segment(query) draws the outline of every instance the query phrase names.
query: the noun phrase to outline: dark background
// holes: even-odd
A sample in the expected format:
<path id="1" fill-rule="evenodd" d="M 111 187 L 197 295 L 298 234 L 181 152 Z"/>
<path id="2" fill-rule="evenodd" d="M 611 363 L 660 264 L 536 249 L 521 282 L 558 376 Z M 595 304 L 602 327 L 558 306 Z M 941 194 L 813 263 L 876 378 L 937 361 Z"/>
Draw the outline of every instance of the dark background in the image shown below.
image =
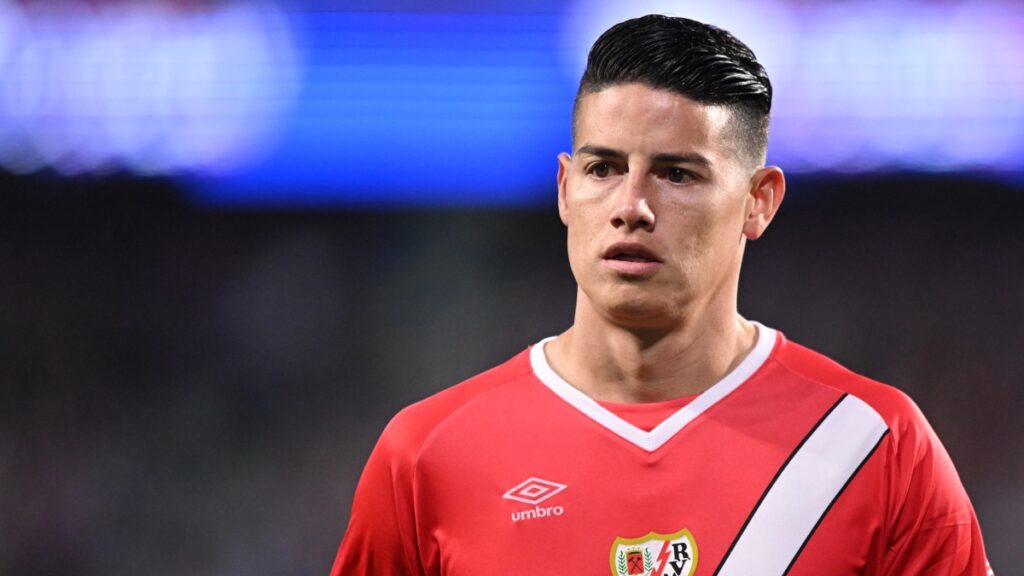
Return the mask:
<path id="1" fill-rule="evenodd" d="M 160 575 L 327 574 L 345 526 L 357 476 L 381 428 L 398 408 L 489 367 L 570 324 L 575 294 L 554 202 L 532 211 L 212 211 L 193 208 L 170 180 L 113 177 L 66 180 L 43 175 L 0 178 L 0 525 L 0 574 Z M 1024 561 L 1019 541 L 1024 453 L 1020 422 L 1024 407 L 1024 287 L 1023 192 L 960 175 L 793 178 L 785 205 L 766 237 L 750 246 L 741 283 L 740 310 L 862 373 L 896 385 L 914 396 L 952 454 L 981 521 L 992 563 L 998 574 L 1012 574 Z"/>

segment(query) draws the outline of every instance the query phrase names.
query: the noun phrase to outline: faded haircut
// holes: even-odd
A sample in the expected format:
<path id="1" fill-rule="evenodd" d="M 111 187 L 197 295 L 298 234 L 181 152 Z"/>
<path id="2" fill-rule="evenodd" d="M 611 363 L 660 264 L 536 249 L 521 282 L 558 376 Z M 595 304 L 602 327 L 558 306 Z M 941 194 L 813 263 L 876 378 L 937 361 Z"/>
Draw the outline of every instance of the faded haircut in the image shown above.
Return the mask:
<path id="1" fill-rule="evenodd" d="M 702 104 L 725 106 L 731 113 L 732 132 L 737 140 L 739 151 L 747 160 L 759 165 L 764 162 L 767 146 L 772 89 L 767 73 L 750 48 L 724 29 L 685 18 L 656 15 L 648 15 L 619 23 L 602 34 L 592 47 L 575 99 L 573 111 L 573 137 L 575 141 L 577 116 L 581 99 L 585 96 L 616 85 L 635 83 L 676 93 Z"/>

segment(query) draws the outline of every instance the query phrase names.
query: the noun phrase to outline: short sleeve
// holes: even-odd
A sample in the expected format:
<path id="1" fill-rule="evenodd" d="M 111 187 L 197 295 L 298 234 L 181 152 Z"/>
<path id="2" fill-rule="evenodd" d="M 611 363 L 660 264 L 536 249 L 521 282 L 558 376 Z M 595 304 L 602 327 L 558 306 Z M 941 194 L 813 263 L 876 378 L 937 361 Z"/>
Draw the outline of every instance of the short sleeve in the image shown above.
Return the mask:
<path id="1" fill-rule="evenodd" d="M 421 574 L 416 561 L 415 528 L 412 504 L 411 457 L 405 455 L 409 448 L 400 441 L 393 421 L 381 436 L 366 465 L 355 492 L 349 524 L 341 544 L 331 572 L 332 576 L 376 576 L 385 574 L 396 576 L 416 576 Z"/>
<path id="2" fill-rule="evenodd" d="M 894 422 L 891 449 L 889 528 L 882 575 L 891 576 L 912 574 L 922 576 L 954 575 L 985 576 L 990 574 L 977 517 L 949 455 L 916 405 L 907 398 L 902 418 Z"/>

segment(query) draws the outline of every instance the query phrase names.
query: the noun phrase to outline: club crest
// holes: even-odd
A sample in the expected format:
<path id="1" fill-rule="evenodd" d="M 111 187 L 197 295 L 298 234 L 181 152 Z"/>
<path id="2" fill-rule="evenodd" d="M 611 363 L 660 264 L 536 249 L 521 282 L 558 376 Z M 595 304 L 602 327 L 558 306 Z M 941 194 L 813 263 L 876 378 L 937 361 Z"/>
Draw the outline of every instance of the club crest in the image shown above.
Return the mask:
<path id="1" fill-rule="evenodd" d="M 617 537 L 612 544 L 610 558 L 611 572 L 613 576 L 691 576 L 695 570 L 698 558 L 697 548 L 693 536 L 687 528 L 675 533 L 667 535 L 652 532 L 638 538 L 627 538 Z"/>

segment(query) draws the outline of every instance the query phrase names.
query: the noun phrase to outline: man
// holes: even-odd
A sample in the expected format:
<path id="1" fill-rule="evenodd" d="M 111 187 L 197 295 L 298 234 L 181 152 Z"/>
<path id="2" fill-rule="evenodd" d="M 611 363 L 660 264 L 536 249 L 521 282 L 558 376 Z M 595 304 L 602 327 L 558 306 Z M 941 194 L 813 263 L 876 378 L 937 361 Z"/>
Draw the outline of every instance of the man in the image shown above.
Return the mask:
<path id="1" fill-rule="evenodd" d="M 573 154 L 559 156 L 558 209 L 568 232 L 569 262 L 579 286 L 574 324 L 561 335 L 540 342 L 500 366 L 403 410 L 388 426 L 368 462 L 355 496 L 350 524 L 334 566 L 333 575 L 702 575 L 987 574 L 988 570 L 976 516 L 948 456 L 916 406 L 901 392 L 857 375 L 737 313 L 737 286 L 745 242 L 761 237 L 782 202 L 786 184 L 780 168 L 764 165 L 772 88 L 750 49 L 726 32 L 688 19 L 647 16 L 613 26 L 593 45 L 575 103 Z"/>

